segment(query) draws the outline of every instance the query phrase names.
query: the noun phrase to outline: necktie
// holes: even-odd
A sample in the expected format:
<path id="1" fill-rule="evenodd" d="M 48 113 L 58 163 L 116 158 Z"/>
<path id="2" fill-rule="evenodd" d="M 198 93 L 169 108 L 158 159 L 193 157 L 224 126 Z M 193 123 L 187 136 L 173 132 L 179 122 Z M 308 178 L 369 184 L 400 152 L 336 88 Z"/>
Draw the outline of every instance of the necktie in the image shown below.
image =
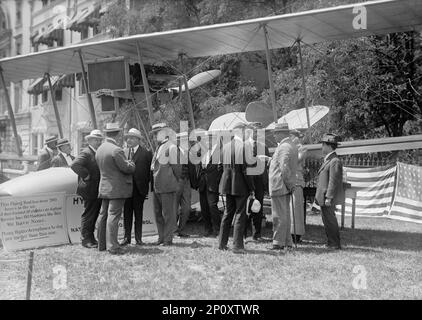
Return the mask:
<path id="1" fill-rule="evenodd" d="M 132 146 L 129 151 L 129 160 L 133 160 L 134 152 L 134 150 Z"/>

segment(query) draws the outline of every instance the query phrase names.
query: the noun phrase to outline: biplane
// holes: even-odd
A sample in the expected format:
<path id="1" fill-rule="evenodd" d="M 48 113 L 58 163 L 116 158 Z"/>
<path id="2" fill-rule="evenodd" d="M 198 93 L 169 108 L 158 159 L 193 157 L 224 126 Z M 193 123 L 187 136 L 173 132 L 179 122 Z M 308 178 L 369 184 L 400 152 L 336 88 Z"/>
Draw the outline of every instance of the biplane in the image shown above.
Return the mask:
<path id="1" fill-rule="evenodd" d="M 82 43 L 24 55 L 5 58 L 0 60 L 0 80 L 5 91 L 9 116 L 16 142 L 18 154 L 22 154 L 13 112 L 7 90 L 7 83 L 30 79 L 35 79 L 47 74 L 50 91 L 52 89 L 50 77 L 56 77 L 71 73 L 82 73 L 90 114 L 92 128 L 97 128 L 96 112 L 93 105 L 86 75 L 87 61 L 98 61 L 105 59 L 122 57 L 139 65 L 149 118 L 152 124 L 153 118 L 153 111 L 150 88 L 145 70 L 145 64 L 155 64 L 179 59 L 181 55 L 191 58 L 204 57 L 254 51 L 265 51 L 266 55 L 270 91 L 271 105 L 267 112 L 274 123 L 279 121 L 272 78 L 270 49 L 298 46 L 303 79 L 304 111 L 301 116 L 306 129 L 311 127 L 309 107 L 307 103 L 307 94 L 301 49 L 303 45 L 310 46 L 321 42 L 376 35 L 381 35 L 396 32 L 418 31 L 422 25 L 422 0 L 380 0 L 282 15 L 176 30 L 136 35 L 94 42 Z M 204 83 L 217 76 L 218 69 L 207 74 L 188 80 L 185 74 L 178 71 L 176 75 L 183 78 L 183 84 L 172 88 L 173 92 L 189 94 L 189 87 L 196 86 L 195 82 Z M 190 117 L 191 127 L 195 128 L 192 109 L 190 105 Z M 53 99 L 57 123 L 60 124 L 59 113 Z M 422 142 L 417 147 L 422 147 Z"/>

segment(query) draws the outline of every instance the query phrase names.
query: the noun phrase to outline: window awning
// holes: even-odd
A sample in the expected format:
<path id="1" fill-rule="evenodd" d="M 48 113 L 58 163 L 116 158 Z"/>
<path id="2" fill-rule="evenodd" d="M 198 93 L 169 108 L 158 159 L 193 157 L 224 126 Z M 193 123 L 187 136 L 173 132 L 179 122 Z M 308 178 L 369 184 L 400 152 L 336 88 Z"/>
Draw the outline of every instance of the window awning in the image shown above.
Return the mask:
<path id="1" fill-rule="evenodd" d="M 83 9 L 79 12 L 77 12 L 75 16 L 68 22 L 68 29 L 80 32 L 84 29 L 88 27 L 93 27 L 99 24 L 100 20 L 100 3 L 95 3 Z"/>
<path id="2" fill-rule="evenodd" d="M 63 42 L 64 32 L 63 27 L 63 23 L 60 19 L 59 21 L 56 25 L 50 24 L 44 32 L 40 33 L 37 31 L 34 35 L 32 39 L 33 44 L 38 43 L 42 44 L 51 45 L 53 44 L 53 41 L 62 42 Z"/>
<path id="3" fill-rule="evenodd" d="M 53 88 L 57 85 L 59 80 L 62 76 L 50 76 L 51 82 L 51 84 Z M 47 79 L 46 79 L 43 85 L 43 91 L 49 90 L 49 83 Z"/>
<path id="4" fill-rule="evenodd" d="M 37 95 L 43 92 L 44 91 L 43 86 L 45 79 L 44 77 L 36 79 L 32 84 L 30 84 L 27 90 L 28 93 L 31 94 Z"/>
<path id="5" fill-rule="evenodd" d="M 74 88 L 75 86 L 75 74 L 67 74 L 60 76 L 59 80 L 58 78 L 57 87 L 60 88 L 67 87 Z"/>

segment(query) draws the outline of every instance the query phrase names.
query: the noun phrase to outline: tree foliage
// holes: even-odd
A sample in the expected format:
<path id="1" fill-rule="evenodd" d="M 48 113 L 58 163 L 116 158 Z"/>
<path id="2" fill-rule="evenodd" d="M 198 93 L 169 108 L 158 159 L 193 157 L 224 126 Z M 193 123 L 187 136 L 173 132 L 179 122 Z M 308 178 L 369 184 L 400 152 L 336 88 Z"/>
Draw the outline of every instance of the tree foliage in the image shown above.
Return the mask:
<path id="1" fill-rule="evenodd" d="M 330 107 L 329 116 L 318 124 L 309 135 L 310 142 L 315 142 L 323 132 L 330 131 L 336 132 L 346 139 L 358 139 L 418 133 L 422 133 L 422 81 L 421 36 L 415 32 L 407 32 L 378 37 L 371 37 L 332 42 L 309 46 L 304 44 L 302 49 L 305 66 L 308 105 L 325 104 Z M 125 1 L 119 1 L 102 17 L 101 26 L 115 37 L 132 34 L 153 32 L 260 17 L 352 3 L 357 0 L 263 0 L 259 1 L 227 0 L 146 0 L 137 2 L 136 10 L 126 8 Z M 254 82 L 242 80 L 240 67 L 241 59 L 266 66 L 265 54 L 254 52 L 195 59 L 187 57 L 183 68 L 189 78 L 199 72 L 211 69 L 220 69 L 222 73 L 218 80 L 192 91 L 191 95 L 197 126 L 207 128 L 213 119 L 222 114 L 233 111 L 244 111 L 249 102 L 262 99 L 270 103 L 268 89 L 260 90 Z M 297 46 L 290 48 L 272 50 L 271 55 L 278 112 L 279 116 L 291 110 L 305 106 Z M 184 98 L 171 101 L 162 106 L 156 105 L 156 115 L 175 125 L 181 120 L 188 120 L 186 105 Z M 179 61 L 167 62 L 180 70 L 182 66 Z"/>

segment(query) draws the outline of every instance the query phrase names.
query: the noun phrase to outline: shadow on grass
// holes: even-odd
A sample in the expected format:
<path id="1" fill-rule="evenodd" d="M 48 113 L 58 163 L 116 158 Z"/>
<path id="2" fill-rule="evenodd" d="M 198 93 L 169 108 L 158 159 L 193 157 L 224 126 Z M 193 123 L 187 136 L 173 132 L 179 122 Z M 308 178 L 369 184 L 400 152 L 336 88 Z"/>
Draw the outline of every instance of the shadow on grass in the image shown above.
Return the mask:
<path id="1" fill-rule="evenodd" d="M 172 247 L 182 247 L 197 248 L 201 248 L 210 247 L 212 246 L 196 242 L 195 240 L 194 242 L 188 243 L 182 242 L 184 243 L 173 243 Z"/>
<path id="2" fill-rule="evenodd" d="M 406 251 L 422 251 L 422 233 L 402 232 L 385 230 L 365 229 L 348 229 L 340 231 L 341 242 L 347 251 L 352 250 L 361 251 L 365 249 L 361 248 L 357 248 L 355 249 L 349 247 L 351 246 L 392 249 Z M 319 225 L 307 225 L 305 238 L 306 240 L 318 243 L 325 243 L 326 239 L 324 227 Z"/>
<path id="3" fill-rule="evenodd" d="M 144 246 L 132 246 L 126 248 L 125 251 L 128 254 L 132 254 L 151 255 L 160 254 L 164 253 L 164 251 L 156 247 L 151 248 Z"/>

